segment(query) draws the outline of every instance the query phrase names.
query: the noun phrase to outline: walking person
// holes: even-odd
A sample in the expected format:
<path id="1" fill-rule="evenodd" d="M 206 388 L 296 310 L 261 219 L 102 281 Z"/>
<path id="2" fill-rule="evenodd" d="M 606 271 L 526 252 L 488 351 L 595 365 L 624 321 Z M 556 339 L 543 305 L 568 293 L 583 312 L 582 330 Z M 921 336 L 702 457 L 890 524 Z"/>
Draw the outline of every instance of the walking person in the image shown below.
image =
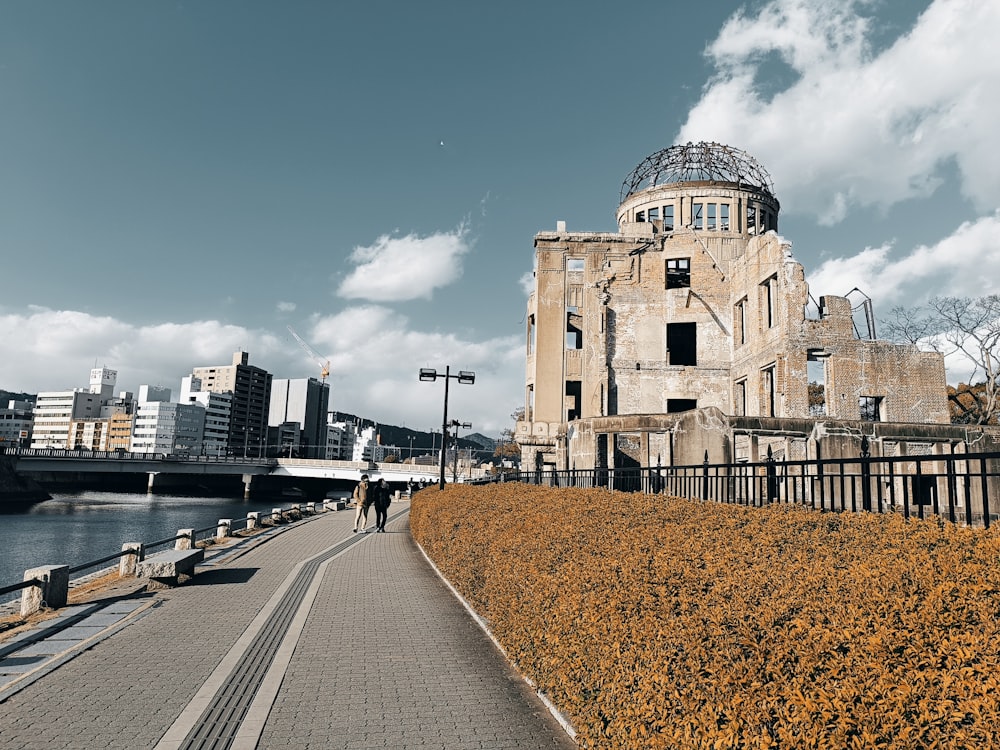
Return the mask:
<path id="1" fill-rule="evenodd" d="M 376 532 L 384 532 L 387 519 L 388 508 L 391 502 L 390 490 L 384 478 L 380 478 L 374 490 L 374 501 L 376 513 Z"/>
<path id="2" fill-rule="evenodd" d="M 365 534 L 369 508 L 371 503 L 373 488 L 370 488 L 369 481 L 369 475 L 363 474 L 353 493 L 353 498 L 356 505 L 356 512 L 353 533 L 358 533 L 360 524 L 360 531 Z"/>

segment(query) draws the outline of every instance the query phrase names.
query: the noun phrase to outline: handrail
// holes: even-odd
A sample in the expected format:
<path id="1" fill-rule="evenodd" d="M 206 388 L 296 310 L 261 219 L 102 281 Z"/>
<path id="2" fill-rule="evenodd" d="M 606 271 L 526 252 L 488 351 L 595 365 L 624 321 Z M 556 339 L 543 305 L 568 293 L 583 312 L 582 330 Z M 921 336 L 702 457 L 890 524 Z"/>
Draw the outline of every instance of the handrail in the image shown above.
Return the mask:
<path id="1" fill-rule="evenodd" d="M 131 550 L 123 550 L 98 559 L 82 563 L 68 568 L 70 574 L 79 572 L 127 555 L 136 554 Z M 0 597 L 32 586 L 44 585 L 45 581 L 36 579 L 33 579 L 0 587 Z M 141 543 L 143 548 L 147 550 L 155 547 L 174 542 L 178 539 L 188 537 L 188 534 L 178 534 L 171 537 L 148 543 Z M 218 524 L 212 526 L 194 530 L 191 535 L 192 544 L 195 543 L 197 534 L 217 529 Z M 247 516 L 230 522 L 232 523 L 241 523 L 248 522 L 251 517 Z M 292 509 L 292 505 L 287 508 L 279 508 L 277 512 L 282 513 Z"/>
<path id="2" fill-rule="evenodd" d="M 46 581 L 38 579 L 29 579 L 16 584 L 7 585 L 7 586 L 0 587 L 0 596 L 30 587 L 43 585 Z"/>

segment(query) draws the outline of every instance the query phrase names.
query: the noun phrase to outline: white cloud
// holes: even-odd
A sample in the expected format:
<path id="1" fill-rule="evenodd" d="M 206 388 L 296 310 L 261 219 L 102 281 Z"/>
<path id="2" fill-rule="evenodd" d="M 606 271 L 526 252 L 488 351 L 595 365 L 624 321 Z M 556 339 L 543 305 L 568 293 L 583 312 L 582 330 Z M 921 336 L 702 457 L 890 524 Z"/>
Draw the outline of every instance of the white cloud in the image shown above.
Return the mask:
<path id="1" fill-rule="evenodd" d="M 437 233 L 424 237 L 411 234 L 403 236 L 381 235 L 373 245 L 355 247 L 349 259 L 358 266 L 340 283 L 336 294 L 347 299 L 359 299 L 377 302 L 390 302 L 432 297 L 435 289 L 447 286 L 461 277 L 463 270 L 461 259 L 471 248 L 466 224 L 462 224 L 451 232 Z"/>
<path id="2" fill-rule="evenodd" d="M 519 280 L 519 286 L 526 296 L 530 296 L 534 292 L 535 278 L 535 274 L 532 270 L 524 273 Z"/>
<path id="3" fill-rule="evenodd" d="M 859 287 L 874 300 L 879 309 L 886 310 L 897 305 L 909 307 L 919 304 L 931 296 L 979 296 L 995 293 L 996 281 L 994 274 L 984 270 L 997 268 L 1000 263 L 1000 210 L 990 216 L 963 223 L 949 236 L 932 245 L 920 245 L 903 257 L 893 258 L 891 245 L 865 249 L 854 256 L 826 260 L 808 278 L 811 293 L 818 301 L 819 295 L 828 294 L 842 296 L 855 287 Z"/>
<path id="4" fill-rule="evenodd" d="M 514 336 L 478 341 L 461 340 L 455 334 L 412 330 L 407 318 L 383 306 L 365 305 L 314 320 L 309 336 L 311 344 L 321 355 L 330 359 L 334 409 L 365 415 L 395 415 L 396 422 L 417 429 L 428 429 L 441 423 L 443 400 L 443 382 L 430 383 L 418 381 L 418 369 L 429 366 L 443 373 L 449 365 L 453 374 L 460 370 L 473 370 L 478 378 L 473 386 L 449 382 L 449 412 L 451 417 L 474 423 L 474 430 L 493 435 L 509 426 L 506 416 L 523 402 L 524 352 L 521 337 Z"/>
<path id="5" fill-rule="evenodd" d="M 280 313 L 288 313 L 296 311 L 297 305 L 293 302 L 279 301 L 276 306 L 277 311 Z"/>
<path id="6" fill-rule="evenodd" d="M 995 53 L 994 30 L 1000 27 L 1000 3 L 977 0 L 933 0 L 912 29 L 884 50 L 874 55 L 867 41 L 872 22 L 861 14 L 871 3 L 861 0 L 833 3 L 824 0 L 770 0 L 756 14 L 737 13 L 706 51 L 717 71 L 679 133 L 676 141 L 717 141 L 743 148 L 760 160 L 771 173 L 788 209 L 815 215 L 828 225 L 843 220 L 852 205 L 872 205 L 884 208 L 910 198 L 927 196 L 941 183 L 943 167 L 952 160 L 959 170 L 963 193 L 983 212 L 1000 206 L 1000 150 L 995 148 L 995 123 L 1000 115 L 1000 56 Z M 759 85 L 762 69 L 777 56 L 796 77 L 782 92 L 765 92 Z"/>
<path id="7" fill-rule="evenodd" d="M 416 377 L 420 367 L 465 369 L 477 372 L 476 384 L 469 386 L 450 381 L 449 409 L 453 417 L 474 423 L 474 430 L 494 436 L 509 425 L 506 416 L 523 401 L 524 344 L 516 337 L 467 342 L 450 333 L 412 331 L 408 320 L 381 306 L 368 305 L 314 320 L 306 339 L 319 355 L 331 359 L 332 408 L 391 424 L 404 424 L 417 430 L 441 426 L 444 382 L 422 383 Z M 290 336 L 207 321 L 137 326 L 105 316 L 35 307 L 21 313 L 0 313 L 0 337 L 9 351 L 20 355 L 0 358 L 0 388 L 31 393 L 85 387 L 92 367 L 105 366 L 118 371 L 117 391 L 136 391 L 141 384 L 163 385 L 178 393 L 181 379 L 195 367 L 231 363 L 234 351 L 249 351 L 251 363 L 285 378 L 319 377 L 318 366 Z"/>

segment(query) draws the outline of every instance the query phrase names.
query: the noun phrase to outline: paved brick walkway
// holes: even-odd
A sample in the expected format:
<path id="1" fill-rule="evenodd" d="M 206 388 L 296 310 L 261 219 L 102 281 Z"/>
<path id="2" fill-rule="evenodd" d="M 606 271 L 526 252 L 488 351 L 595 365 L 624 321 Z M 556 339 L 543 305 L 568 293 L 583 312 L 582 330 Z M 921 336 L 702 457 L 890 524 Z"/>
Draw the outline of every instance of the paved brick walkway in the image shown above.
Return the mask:
<path id="1" fill-rule="evenodd" d="M 572 748 L 572 741 L 427 564 L 409 535 L 407 502 L 393 504 L 387 534 L 352 535 L 353 511 L 326 513 L 271 533 L 266 540 L 209 559 L 193 580 L 175 589 L 138 595 L 143 606 L 87 642 L 91 646 L 71 659 L 56 659 L 19 689 L 0 693 L 0 747 L 37 748 L 447 748 Z"/>

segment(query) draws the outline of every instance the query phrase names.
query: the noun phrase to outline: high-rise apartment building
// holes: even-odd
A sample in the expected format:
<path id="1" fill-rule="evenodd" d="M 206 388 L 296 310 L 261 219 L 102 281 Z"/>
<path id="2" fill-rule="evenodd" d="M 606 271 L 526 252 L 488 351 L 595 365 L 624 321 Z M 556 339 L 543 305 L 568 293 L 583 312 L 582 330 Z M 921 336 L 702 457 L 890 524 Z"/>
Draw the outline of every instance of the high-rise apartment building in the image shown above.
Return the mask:
<path id="1" fill-rule="evenodd" d="M 229 444 L 229 431 L 232 408 L 233 394 L 228 392 L 222 393 L 202 390 L 201 381 L 193 376 L 186 376 L 182 380 L 179 402 L 200 404 L 205 410 L 205 421 L 203 441 L 203 455 L 215 456 L 226 455 Z"/>
<path id="2" fill-rule="evenodd" d="M 266 442 L 272 375 L 264 369 L 248 364 L 249 353 L 239 351 L 234 354 L 232 364 L 193 368 L 192 376 L 201 381 L 201 390 L 219 393 L 231 393 L 233 397 L 228 434 L 229 451 L 235 455 L 262 456 L 267 454 Z"/>
<path id="3" fill-rule="evenodd" d="M 278 435 L 285 435 L 284 441 L 290 439 L 292 432 L 297 432 L 294 451 L 301 458 L 325 458 L 326 442 L 325 434 L 329 401 L 329 385 L 314 378 L 302 379 L 272 379 L 268 425 L 270 434 L 276 436 L 270 443 L 279 447 L 277 453 L 288 455 L 283 441 Z M 298 426 L 293 430 L 280 428 L 293 424 Z"/>

